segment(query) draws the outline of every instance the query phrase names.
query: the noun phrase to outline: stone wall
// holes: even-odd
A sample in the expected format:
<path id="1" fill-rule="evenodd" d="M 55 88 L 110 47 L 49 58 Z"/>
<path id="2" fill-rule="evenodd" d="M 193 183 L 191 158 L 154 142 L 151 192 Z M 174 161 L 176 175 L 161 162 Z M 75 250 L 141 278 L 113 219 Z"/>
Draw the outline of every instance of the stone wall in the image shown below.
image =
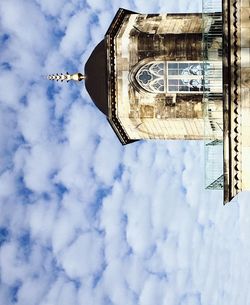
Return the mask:
<path id="1" fill-rule="evenodd" d="M 146 15 L 141 15 L 137 18 L 137 22 L 136 27 L 139 31 L 152 34 L 170 34 L 193 33 L 203 33 L 203 27 L 208 28 L 211 24 L 211 20 L 206 20 L 205 26 L 203 23 L 201 14 L 164 14 L 160 15 L 156 14 L 150 14 Z"/>

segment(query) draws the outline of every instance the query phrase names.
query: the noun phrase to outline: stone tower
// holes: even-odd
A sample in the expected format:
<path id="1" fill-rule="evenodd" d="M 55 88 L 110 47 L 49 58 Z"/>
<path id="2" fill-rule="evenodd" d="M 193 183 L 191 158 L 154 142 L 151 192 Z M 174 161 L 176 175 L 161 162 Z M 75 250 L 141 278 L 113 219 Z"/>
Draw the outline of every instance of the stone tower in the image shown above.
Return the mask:
<path id="1" fill-rule="evenodd" d="M 86 88 L 98 108 L 106 115 L 109 122 L 122 144 L 127 144 L 141 139 L 186 140 L 205 140 L 208 144 L 206 148 L 212 161 L 208 162 L 207 178 L 205 182 L 206 186 L 211 189 L 223 189 L 223 162 L 222 158 L 223 150 L 223 83 L 222 79 L 223 69 L 223 61 L 222 14 L 219 10 L 209 11 L 205 14 L 139 14 L 120 8 L 114 18 L 104 38 L 94 50 L 85 66 L 86 82 Z M 219 154 L 221 158 L 214 165 L 215 154 Z"/>
<path id="2" fill-rule="evenodd" d="M 208 161 L 206 169 L 208 176 L 206 183 L 208 189 L 224 189 L 224 203 L 231 201 L 239 192 L 250 189 L 250 12 L 250 0 L 203 0 L 203 14 L 140 14 L 124 9 L 119 9 L 103 39 L 93 51 L 85 66 L 85 77 L 81 74 L 58 76 L 51 79 L 85 79 L 86 89 L 96 105 L 106 116 L 112 128 L 123 145 L 142 139 L 187 140 L 203 140 Z"/>
<path id="3" fill-rule="evenodd" d="M 205 139 L 214 140 L 223 138 L 222 75 L 222 13 L 216 13 L 202 18 L 202 14 L 138 14 L 121 8 L 117 13 L 108 30 L 103 41 L 95 48 L 85 67 L 86 81 L 86 88 L 99 109 L 105 114 L 122 144 L 127 144 L 140 139 Z M 204 49 L 204 33 L 210 34 L 208 46 Z M 210 98 L 209 109 L 204 101 L 204 92 L 208 94 Z M 101 89 L 96 90 L 96 83 L 104 85 Z M 98 76 L 99 82 L 95 81 Z"/>

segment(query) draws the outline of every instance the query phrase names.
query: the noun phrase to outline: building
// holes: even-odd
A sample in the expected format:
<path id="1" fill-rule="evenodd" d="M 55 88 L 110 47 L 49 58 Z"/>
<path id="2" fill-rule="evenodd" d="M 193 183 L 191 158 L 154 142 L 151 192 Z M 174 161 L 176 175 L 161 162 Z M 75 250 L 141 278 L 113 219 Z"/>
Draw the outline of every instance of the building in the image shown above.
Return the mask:
<path id="1" fill-rule="evenodd" d="M 117 13 L 105 36 L 104 40 L 96 47 L 85 66 L 86 82 L 86 88 L 96 105 L 106 116 L 123 145 L 139 139 L 222 139 L 223 111 L 222 102 L 222 18 L 221 14 L 211 14 L 203 25 L 202 14 L 151 14 L 143 15 L 120 9 Z M 207 52 L 206 63 L 204 59 L 203 41 L 204 25 L 206 34 L 214 30 L 218 22 L 221 30 L 219 34 L 213 36 Z M 206 111 L 203 96 L 204 91 L 211 92 L 210 96 L 213 102 L 206 117 L 206 133 L 204 127 L 204 111 Z M 98 84 L 106 84 L 100 90 L 96 90 L 96 77 L 98 77 Z"/>
<path id="2" fill-rule="evenodd" d="M 85 76 L 79 73 L 74 75 L 49 76 L 53 79 L 80 80 L 84 78 L 87 91 L 96 105 L 106 116 L 111 126 L 122 144 L 128 144 L 141 139 L 170 139 L 201 140 L 205 141 L 207 160 L 207 189 L 224 189 L 224 203 L 230 202 L 240 191 L 250 190 L 250 140 L 247 131 L 250 126 L 250 4 L 249 0 L 223 0 L 223 4 L 214 0 L 203 0 L 203 14 L 140 14 L 123 9 L 119 9 L 104 38 L 93 51 L 85 66 Z"/>

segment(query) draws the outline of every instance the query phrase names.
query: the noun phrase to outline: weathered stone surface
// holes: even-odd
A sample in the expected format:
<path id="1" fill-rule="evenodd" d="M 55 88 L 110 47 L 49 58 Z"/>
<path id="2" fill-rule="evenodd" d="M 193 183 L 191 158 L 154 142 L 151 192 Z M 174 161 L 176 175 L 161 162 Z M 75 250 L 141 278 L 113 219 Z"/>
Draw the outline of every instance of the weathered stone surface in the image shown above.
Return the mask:
<path id="1" fill-rule="evenodd" d="M 242 62 L 241 75 L 241 87 L 244 88 L 249 88 L 250 86 L 250 67 L 249 62 L 250 64 L 249 58 L 249 54 L 248 52 L 247 57 L 246 56 L 242 58 Z"/>
<path id="2" fill-rule="evenodd" d="M 212 109 L 208 114 L 203 98 L 203 89 L 199 92 L 168 92 L 168 78 L 167 63 L 198 63 L 203 64 L 204 57 L 202 35 L 204 29 L 208 32 L 212 29 L 217 29 L 220 25 L 211 16 L 207 16 L 203 25 L 202 14 L 165 14 L 149 15 L 133 14 L 126 17 L 120 27 L 115 39 L 115 58 L 114 62 L 115 70 L 116 96 L 115 100 L 116 108 L 116 114 L 123 128 L 127 133 L 130 139 L 144 139 L 148 138 L 171 139 L 201 139 L 205 138 L 209 139 L 222 138 L 222 130 L 217 126 L 222 126 L 222 96 L 214 98 Z M 162 62 L 165 66 L 164 75 L 165 91 L 156 93 L 145 90 L 138 82 L 138 72 L 142 66 L 155 62 Z M 212 62 L 213 71 L 208 81 L 215 92 L 222 92 L 221 74 L 222 70 L 222 59 L 220 50 L 222 49 L 222 38 L 213 34 L 213 38 L 208 41 L 207 48 L 207 60 Z M 176 83 L 180 82 L 186 76 L 177 76 Z M 205 133 L 204 126 L 204 113 L 207 121 Z M 202 76 L 194 75 L 193 79 L 201 79 Z M 215 113 L 217 122 L 213 123 Z"/>
<path id="3" fill-rule="evenodd" d="M 249 8 L 250 6 L 250 0 L 241 0 L 241 7 L 244 8 Z"/>
<path id="4" fill-rule="evenodd" d="M 240 15 L 238 11 L 238 15 L 237 13 L 242 28 L 249 28 L 250 26 L 250 22 L 249 24 L 250 18 L 250 8 L 249 6 L 245 6 L 244 9 L 242 7 L 241 13 Z"/>
<path id="5" fill-rule="evenodd" d="M 250 46 L 250 27 L 241 27 L 241 48 L 249 48 Z"/>

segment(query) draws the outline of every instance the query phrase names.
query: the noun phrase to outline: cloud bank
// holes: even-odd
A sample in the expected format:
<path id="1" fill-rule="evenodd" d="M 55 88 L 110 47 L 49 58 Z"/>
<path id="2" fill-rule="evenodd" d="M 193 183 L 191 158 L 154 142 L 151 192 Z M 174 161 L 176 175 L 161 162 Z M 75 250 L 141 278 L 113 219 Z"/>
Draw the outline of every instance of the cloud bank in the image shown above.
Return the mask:
<path id="1" fill-rule="evenodd" d="M 94 47 L 102 38 L 119 6 L 139 12 L 201 12 L 201 2 L 151 0 L 150 2 L 121 0 L 110 2 L 99 0 L 92 1 L 2 0 L 0 4 L 0 40 L 1 44 L 0 97 L 0 270 L 1 277 L 0 296 L 1 304 L 35 305 L 83 305 L 87 304 L 120 305 L 173 305 L 250 304 L 250 296 L 248 291 L 250 259 L 249 218 L 249 193 L 241 194 L 236 201 L 222 208 L 222 193 L 204 191 L 204 154 L 203 143 L 174 141 L 148 141 L 122 147 L 103 116 L 94 106 L 84 88 L 77 84 L 61 85 L 46 82 L 42 76 L 54 72 L 83 70 L 83 66 Z"/>

